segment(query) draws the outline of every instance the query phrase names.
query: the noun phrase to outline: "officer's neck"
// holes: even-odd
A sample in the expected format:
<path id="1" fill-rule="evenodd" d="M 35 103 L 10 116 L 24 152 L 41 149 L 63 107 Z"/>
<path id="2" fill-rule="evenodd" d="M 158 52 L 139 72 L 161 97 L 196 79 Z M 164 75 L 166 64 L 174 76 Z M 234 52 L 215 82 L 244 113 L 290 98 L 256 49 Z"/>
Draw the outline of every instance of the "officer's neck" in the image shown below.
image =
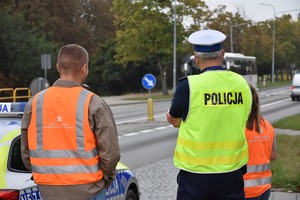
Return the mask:
<path id="1" fill-rule="evenodd" d="M 201 71 L 202 71 L 207 68 L 214 66 L 222 66 L 222 60 L 218 59 L 214 59 L 212 60 L 207 60 L 201 63 L 199 67 Z"/>
<path id="2" fill-rule="evenodd" d="M 62 74 L 60 74 L 60 80 L 67 81 L 71 81 L 79 83 L 77 84 L 82 84 L 83 82 L 82 78 L 77 76 L 68 75 Z"/>

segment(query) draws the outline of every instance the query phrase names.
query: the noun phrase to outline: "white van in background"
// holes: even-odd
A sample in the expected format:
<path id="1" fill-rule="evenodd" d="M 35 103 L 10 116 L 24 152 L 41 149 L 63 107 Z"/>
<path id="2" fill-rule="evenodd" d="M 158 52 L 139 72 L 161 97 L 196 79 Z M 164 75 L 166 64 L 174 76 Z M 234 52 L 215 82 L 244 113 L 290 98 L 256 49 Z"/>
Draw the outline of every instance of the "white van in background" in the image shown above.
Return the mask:
<path id="1" fill-rule="evenodd" d="M 300 100 L 300 73 L 296 73 L 293 78 L 291 90 L 291 98 L 294 102 L 296 99 Z"/>

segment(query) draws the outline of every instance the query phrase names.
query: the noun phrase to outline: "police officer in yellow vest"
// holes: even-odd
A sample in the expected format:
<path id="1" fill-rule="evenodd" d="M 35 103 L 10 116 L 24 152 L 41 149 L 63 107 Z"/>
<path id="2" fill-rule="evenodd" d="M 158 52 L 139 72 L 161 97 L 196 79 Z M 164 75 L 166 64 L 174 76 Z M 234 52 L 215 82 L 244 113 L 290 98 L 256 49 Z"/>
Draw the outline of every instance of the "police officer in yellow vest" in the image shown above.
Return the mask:
<path id="1" fill-rule="evenodd" d="M 224 34 L 215 30 L 201 30 L 189 35 L 188 42 L 194 45 L 194 50 L 195 62 L 201 71 L 201 74 L 189 76 L 180 80 L 177 88 L 170 108 L 166 115 L 168 122 L 175 127 L 179 127 L 179 133 L 174 154 L 174 165 L 180 169 L 177 179 L 178 185 L 177 196 L 177 200 L 241 200 L 245 198 L 244 189 L 243 175 L 246 171 L 246 166 L 248 159 L 248 150 L 247 143 L 244 132 L 245 125 L 251 108 L 252 98 L 250 89 L 245 79 L 240 75 L 230 71 L 224 70 L 222 66 L 224 51 L 221 44 L 226 38 Z"/>

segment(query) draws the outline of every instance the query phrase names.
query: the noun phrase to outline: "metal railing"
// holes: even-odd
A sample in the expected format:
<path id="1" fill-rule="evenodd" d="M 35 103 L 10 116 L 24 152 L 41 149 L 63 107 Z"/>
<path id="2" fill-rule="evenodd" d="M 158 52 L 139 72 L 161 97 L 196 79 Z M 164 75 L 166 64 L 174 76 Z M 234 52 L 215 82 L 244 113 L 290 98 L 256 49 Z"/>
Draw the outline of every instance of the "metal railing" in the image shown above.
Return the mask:
<path id="1" fill-rule="evenodd" d="M 0 88 L 0 102 L 4 101 L 5 102 L 16 102 L 20 100 L 24 101 L 24 100 L 28 101 L 31 97 L 31 93 L 29 88 L 21 87 L 23 88 Z"/>

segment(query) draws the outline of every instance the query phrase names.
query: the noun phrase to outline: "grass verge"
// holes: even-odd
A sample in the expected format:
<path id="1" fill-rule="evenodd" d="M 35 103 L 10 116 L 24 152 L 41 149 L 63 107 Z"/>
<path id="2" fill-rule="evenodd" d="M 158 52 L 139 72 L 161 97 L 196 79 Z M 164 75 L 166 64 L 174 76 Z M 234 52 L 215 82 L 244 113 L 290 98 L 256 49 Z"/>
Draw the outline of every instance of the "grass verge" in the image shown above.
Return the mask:
<path id="1" fill-rule="evenodd" d="M 291 191 L 296 192 L 300 192 L 300 135 L 295 136 L 285 135 L 278 133 L 276 142 L 277 146 L 277 159 L 271 162 L 271 167 L 273 175 L 272 183 L 272 187 L 278 189 L 282 189 Z M 300 130 L 300 123 L 299 125 L 300 118 L 300 114 L 299 114 L 284 118 L 272 124 L 274 128 L 287 129 Z"/>
<path id="2" fill-rule="evenodd" d="M 300 192 L 300 144 L 300 136 L 281 135 L 277 135 L 277 159 L 271 162 L 271 169 L 273 174 L 272 181 L 272 187 L 278 189 L 282 189 L 287 191 Z"/>
<path id="3" fill-rule="evenodd" d="M 289 80 L 286 80 L 282 81 L 278 81 L 273 83 L 269 81 L 266 81 L 264 85 L 263 86 L 263 82 L 261 80 L 257 85 L 257 87 L 260 89 L 270 89 L 276 87 L 284 86 L 288 86 L 292 84 L 290 83 L 293 81 Z"/>
<path id="4" fill-rule="evenodd" d="M 298 115 L 295 115 L 288 117 L 282 119 L 274 123 L 273 124 L 274 127 L 277 128 L 287 129 L 300 130 L 300 114 L 296 114 Z M 300 144 L 299 145 L 300 147 Z"/>

